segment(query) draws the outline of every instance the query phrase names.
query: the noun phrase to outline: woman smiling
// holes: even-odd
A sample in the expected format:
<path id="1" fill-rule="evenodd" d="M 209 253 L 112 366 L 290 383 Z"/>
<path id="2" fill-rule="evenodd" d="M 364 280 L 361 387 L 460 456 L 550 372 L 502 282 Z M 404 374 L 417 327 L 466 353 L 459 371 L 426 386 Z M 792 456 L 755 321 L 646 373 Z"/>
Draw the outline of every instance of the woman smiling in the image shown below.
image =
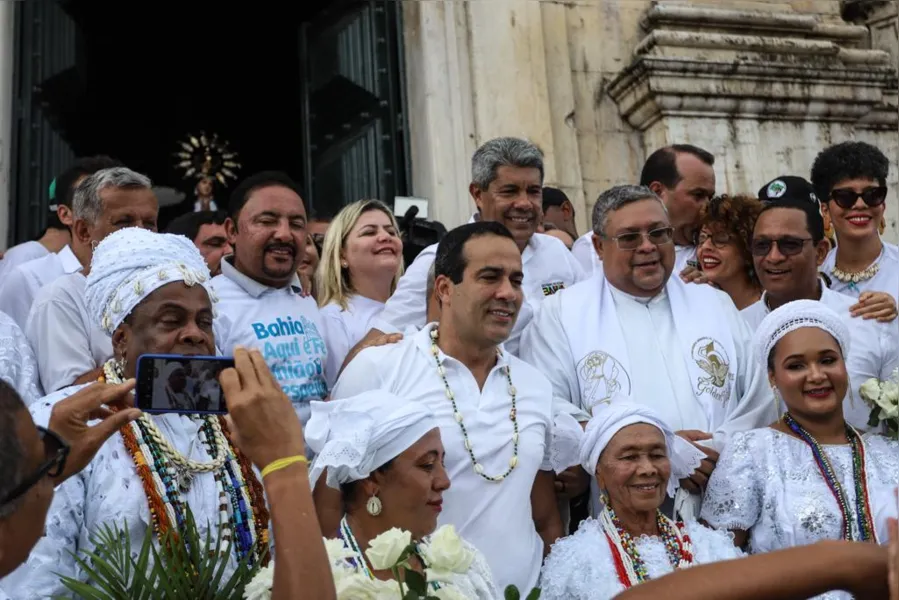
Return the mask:
<path id="1" fill-rule="evenodd" d="M 754 337 L 758 355 L 765 364 L 778 405 L 782 401 L 787 410 L 782 419 L 766 428 L 735 434 L 723 452 L 706 493 L 701 516 L 714 527 L 732 530 L 739 545 L 748 541 L 751 552 L 759 553 L 831 539 L 887 543 L 887 517 L 895 516 L 896 504 L 892 494 L 899 480 L 899 443 L 875 434 L 860 434 L 844 420 L 843 405 L 849 385 L 845 361 L 850 338 L 846 324 L 831 310 L 818 301 L 802 300 L 783 305 L 764 318 Z"/>
<path id="2" fill-rule="evenodd" d="M 588 519 L 582 523 L 577 533 L 555 543 L 543 569 L 541 598 L 552 600 L 607 600 L 630 587 L 680 568 L 738 557 L 742 554 L 734 545 L 729 534 L 712 530 L 696 522 L 675 522 L 659 511 L 667 495 L 673 496 L 679 479 L 689 476 L 705 456 L 703 452 L 675 434 L 647 407 L 625 401 L 599 409 L 588 424 L 580 445 L 581 467 L 595 475 L 601 494 L 602 508 L 598 520 Z"/>

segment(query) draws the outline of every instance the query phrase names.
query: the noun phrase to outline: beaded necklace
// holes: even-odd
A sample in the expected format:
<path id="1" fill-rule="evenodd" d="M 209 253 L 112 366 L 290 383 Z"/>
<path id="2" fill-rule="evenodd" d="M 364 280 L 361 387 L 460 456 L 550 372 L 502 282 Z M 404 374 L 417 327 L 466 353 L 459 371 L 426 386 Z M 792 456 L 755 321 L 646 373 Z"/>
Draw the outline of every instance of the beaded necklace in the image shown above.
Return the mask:
<path id="1" fill-rule="evenodd" d="M 440 360 L 437 342 L 439 336 L 437 326 L 430 332 L 431 342 L 431 352 L 437 366 L 437 371 L 443 382 L 447 398 L 451 401 L 455 420 L 460 426 L 463 436 L 465 449 L 468 453 L 475 472 L 484 479 L 493 482 L 501 482 L 508 477 L 518 464 L 519 432 L 517 417 L 517 392 L 512 382 L 510 365 L 503 367 L 508 383 L 508 392 L 511 398 L 511 408 L 509 416 L 513 427 L 512 441 L 513 445 L 513 455 L 509 461 L 509 466 L 504 473 L 497 475 L 488 475 L 484 473 L 484 467 L 476 458 L 464 421 L 463 416 L 459 410 L 453 393 L 446 376 L 446 372 Z M 499 356 L 499 349 L 496 354 Z"/>
<path id="2" fill-rule="evenodd" d="M 620 582 L 627 588 L 650 579 L 645 563 L 640 555 L 633 538 L 623 527 L 611 506 L 606 501 L 600 515 L 600 521 L 613 555 L 613 559 Z M 674 570 L 687 567 L 693 564 L 692 542 L 685 530 L 683 522 L 675 522 L 656 510 L 657 525 L 671 565 Z"/>
<path id="3" fill-rule="evenodd" d="M 269 515 L 261 486 L 247 459 L 230 441 L 230 434 L 222 417 L 201 417 L 193 420 L 200 423 L 198 436 L 212 459 L 212 463 L 197 463 L 182 456 L 171 445 L 148 415 L 143 416 L 120 430 L 124 445 L 134 463 L 148 501 L 154 535 L 161 541 L 170 530 L 178 540 L 177 532 L 185 527 L 187 506 L 181 495 L 189 489 L 191 476 L 201 470 L 193 468 L 199 465 L 203 472 L 213 472 L 219 497 L 219 524 L 224 542 L 237 541 L 232 546 L 238 561 L 248 557 L 250 564 L 268 562 L 268 527 Z M 108 362 L 104 369 L 106 377 L 99 380 L 116 383 L 122 380 Z M 222 465 L 213 470 L 210 465 Z M 175 454 L 180 460 L 173 460 Z"/>
<path id="4" fill-rule="evenodd" d="M 843 488 L 827 455 L 817 440 L 810 434 L 787 412 L 783 417 L 784 423 L 803 441 L 809 446 L 821 474 L 839 506 L 843 519 L 841 539 L 852 541 L 870 541 L 877 542 L 876 530 L 873 523 L 869 500 L 865 464 L 865 455 L 864 442 L 856 430 L 847 423 L 845 429 L 851 450 L 853 467 L 853 483 L 855 491 L 855 505 L 854 510 L 850 507 Z M 856 524 L 857 532 L 853 532 L 852 523 Z"/>

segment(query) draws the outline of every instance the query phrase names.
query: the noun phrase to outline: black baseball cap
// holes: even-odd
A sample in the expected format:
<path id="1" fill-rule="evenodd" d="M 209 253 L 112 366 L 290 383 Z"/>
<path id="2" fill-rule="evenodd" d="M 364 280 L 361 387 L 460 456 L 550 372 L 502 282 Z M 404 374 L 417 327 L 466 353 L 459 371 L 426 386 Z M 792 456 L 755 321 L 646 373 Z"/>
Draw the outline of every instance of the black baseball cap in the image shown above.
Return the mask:
<path id="1" fill-rule="evenodd" d="M 817 196 L 811 183 L 802 177 L 786 175 L 777 178 L 764 185 L 758 192 L 758 196 L 761 201 L 765 203 L 778 202 L 810 202 L 820 208 L 820 201 Z"/>

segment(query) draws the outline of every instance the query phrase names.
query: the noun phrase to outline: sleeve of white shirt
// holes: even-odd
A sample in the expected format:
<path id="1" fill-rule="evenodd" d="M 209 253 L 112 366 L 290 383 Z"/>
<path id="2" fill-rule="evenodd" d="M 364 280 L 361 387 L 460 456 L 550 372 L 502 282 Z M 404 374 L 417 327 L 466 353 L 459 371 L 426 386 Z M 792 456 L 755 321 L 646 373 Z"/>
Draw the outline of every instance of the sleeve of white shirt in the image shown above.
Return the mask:
<path id="1" fill-rule="evenodd" d="M 426 248 L 419 254 L 400 279 L 393 295 L 388 299 L 384 309 L 377 318 L 373 319 L 373 327 L 385 333 L 396 333 L 404 331 L 411 326 L 420 329 L 426 325 L 427 307 L 427 282 L 429 271 L 436 257 L 436 244 Z"/>
<path id="2" fill-rule="evenodd" d="M 90 345 L 90 331 L 86 330 L 82 316 L 76 305 L 63 294 L 63 288 L 57 287 L 52 298 L 41 299 L 33 305 L 29 315 L 25 333 L 34 351 L 37 358 L 42 386 L 48 394 L 73 384 L 77 378 L 96 368 L 94 362 Z"/>
<path id="3" fill-rule="evenodd" d="M 585 274 L 589 275 L 593 273 L 596 259 L 595 250 L 591 242 L 591 236 L 580 236 L 574 243 L 571 250 L 571 254 L 579 264 Z"/>
<path id="4" fill-rule="evenodd" d="M 346 366 L 331 391 L 331 399 L 338 399 L 351 397 L 377 389 L 384 389 L 381 377 L 381 372 L 377 360 L 380 346 L 373 348 L 367 348 L 355 356 Z"/>
<path id="5" fill-rule="evenodd" d="M 880 342 L 882 362 L 879 377 L 880 381 L 885 381 L 889 379 L 894 371 L 899 367 L 899 325 L 895 319 L 890 322 L 878 327 Z"/>
<path id="6" fill-rule="evenodd" d="M 26 327 L 28 316 L 34 297 L 33 285 L 28 281 L 21 268 L 14 268 L 6 275 L 4 283 L 0 290 L 0 312 L 4 312 L 13 319 L 23 332 Z"/>
<path id="7" fill-rule="evenodd" d="M 340 318 L 339 314 L 321 312 L 321 319 L 324 330 L 323 335 L 327 348 L 325 371 L 328 388 L 333 390 L 340 369 L 350 350 L 350 341 L 345 322 Z"/>
<path id="8" fill-rule="evenodd" d="M 728 316 L 730 322 L 737 358 L 735 362 L 736 369 L 737 403 L 731 407 L 724 423 L 713 433 L 716 444 L 719 448 L 735 433 L 768 426 L 779 418 L 776 409 L 772 390 L 765 371 L 755 355 L 752 340 L 752 335 L 749 327 L 728 296 L 720 294 L 722 305 Z"/>
<path id="9" fill-rule="evenodd" d="M 564 334 L 559 312 L 561 306 L 560 299 L 564 290 L 544 300 L 535 315 L 522 334 L 518 357 L 533 366 L 547 378 L 552 386 L 553 402 L 553 414 L 563 413 L 572 415 L 579 421 L 589 420 L 589 413 L 584 410 L 575 368 L 575 362 Z"/>

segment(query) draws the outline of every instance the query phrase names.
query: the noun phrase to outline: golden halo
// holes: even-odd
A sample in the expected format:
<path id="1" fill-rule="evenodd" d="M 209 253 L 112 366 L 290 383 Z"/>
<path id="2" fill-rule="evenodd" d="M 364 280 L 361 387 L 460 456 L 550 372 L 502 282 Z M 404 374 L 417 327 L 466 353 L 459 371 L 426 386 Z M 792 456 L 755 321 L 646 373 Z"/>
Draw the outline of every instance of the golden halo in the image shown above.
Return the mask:
<path id="1" fill-rule="evenodd" d="M 217 134 L 208 136 L 202 131 L 199 136 L 188 134 L 184 141 L 178 141 L 178 151 L 173 154 L 177 160 L 174 168 L 183 171 L 183 179 L 196 179 L 211 178 L 226 186 L 228 179 L 237 180 L 236 171 L 241 168 L 241 164 L 236 161 L 238 154 L 229 149 L 227 141 L 220 140 Z"/>

